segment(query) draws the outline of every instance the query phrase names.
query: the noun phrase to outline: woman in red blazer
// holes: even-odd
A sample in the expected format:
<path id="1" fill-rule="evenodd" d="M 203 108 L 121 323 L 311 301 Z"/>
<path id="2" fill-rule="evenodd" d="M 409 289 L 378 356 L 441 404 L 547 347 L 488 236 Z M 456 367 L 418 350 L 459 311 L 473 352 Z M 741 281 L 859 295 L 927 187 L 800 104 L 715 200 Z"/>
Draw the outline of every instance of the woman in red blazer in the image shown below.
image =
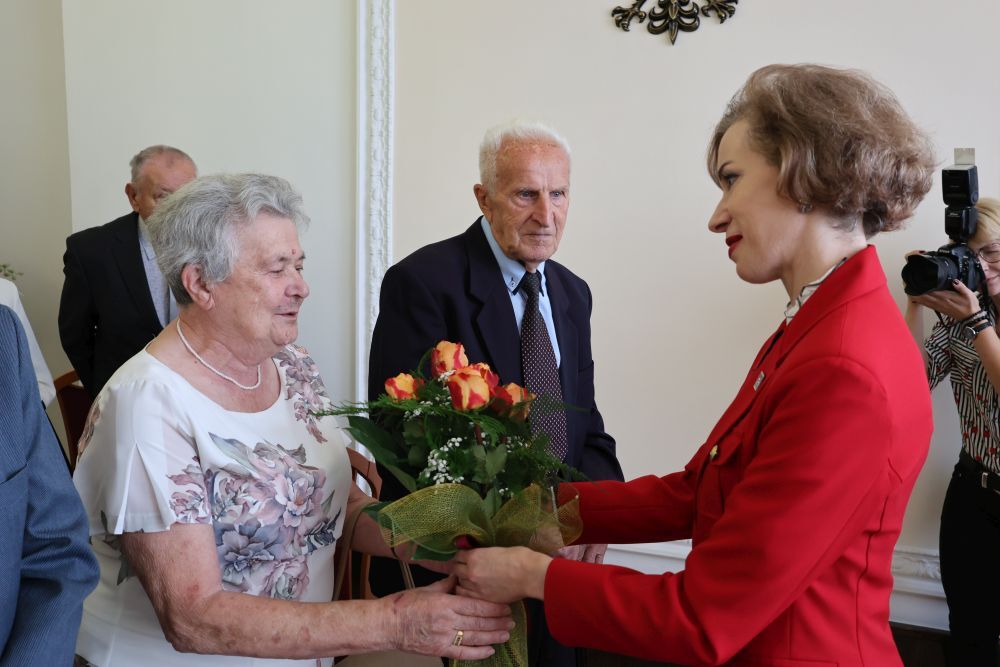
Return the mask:
<path id="1" fill-rule="evenodd" d="M 929 140 L 909 119 L 891 92 L 862 73 L 808 65 L 774 65 L 757 70 L 731 101 L 711 140 L 707 166 L 723 194 L 708 227 L 724 236 L 738 275 L 751 284 L 782 280 L 790 298 L 784 320 L 758 354 L 738 395 L 684 470 L 667 476 L 563 486 L 561 494 L 579 493 L 584 526 L 581 543 L 651 542 L 691 538 L 694 544 L 683 571 L 650 576 L 621 567 L 557 559 L 522 548 L 462 551 L 455 569 L 464 593 L 502 602 L 525 597 L 543 598 L 550 629 L 559 642 L 685 665 L 889 667 L 902 665 L 888 626 L 892 555 L 908 498 L 927 451 L 932 428 L 931 405 L 921 356 L 889 291 L 871 237 L 900 227 L 931 186 L 934 158 Z"/>

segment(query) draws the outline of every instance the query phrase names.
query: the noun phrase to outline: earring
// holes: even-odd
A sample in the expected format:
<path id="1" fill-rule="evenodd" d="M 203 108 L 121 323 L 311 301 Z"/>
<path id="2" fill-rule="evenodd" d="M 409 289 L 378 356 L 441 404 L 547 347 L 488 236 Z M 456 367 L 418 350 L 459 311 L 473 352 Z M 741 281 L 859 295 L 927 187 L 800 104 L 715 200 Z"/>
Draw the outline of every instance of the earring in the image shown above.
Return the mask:
<path id="1" fill-rule="evenodd" d="M 812 204 L 808 202 L 799 202 L 799 209 L 800 213 L 805 214 L 809 213 L 812 209 Z"/>

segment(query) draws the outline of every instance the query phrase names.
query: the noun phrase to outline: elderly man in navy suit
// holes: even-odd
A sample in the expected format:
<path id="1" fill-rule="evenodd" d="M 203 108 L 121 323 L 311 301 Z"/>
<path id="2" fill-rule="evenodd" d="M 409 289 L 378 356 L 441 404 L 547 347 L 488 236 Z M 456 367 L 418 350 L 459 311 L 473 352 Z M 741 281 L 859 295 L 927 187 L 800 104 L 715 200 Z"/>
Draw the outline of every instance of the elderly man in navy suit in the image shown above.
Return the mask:
<path id="1" fill-rule="evenodd" d="M 54 433 L 44 413 L 24 331 L 12 309 L 0 305 L 0 483 L 0 506 L 5 514 L 0 529 L 0 665 L 71 665 L 83 600 L 96 585 L 98 576 L 97 564 L 88 542 L 87 519 L 68 473 Z"/>
<path id="2" fill-rule="evenodd" d="M 117 368 L 147 345 L 176 315 L 177 308 L 157 265 L 154 251 L 144 225 L 161 200 L 197 176 L 196 165 L 186 153 L 172 146 L 154 145 L 141 150 L 130 161 L 131 179 L 124 188 L 133 212 L 104 225 L 77 232 L 67 238 L 64 265 L 65 277 L 58 317 L 60 337 L 65 352 L 85 388 L 94 398 Z"/>
<path id="3" fill-rule="evenodd" d="M 388 270 L 381 286 L 380 311 L 373 336 L 369 368 L 369 398 L 382 394 L 384 379 L 416 367 L 425 352 L 442 339 L 463 343 L 470 361 L 488 363 L 504 381 L 525 384 L 531 391 L 553 395 L 577 409 L 570 409 L 542 427 L 552 438 L 553 452 L 594 480 L 623 479 L 613 440 L 606 432 L 594 398 L 594 363 L 591 352 L 590 319 L 592 300 L 588 285 L 565 267 L 551 260 L 564 232 L 570 198 L 570 152 L 566 141 L 550 128 L 537 123 L 511 123 L 488 130 L 480 148 L 480 183 L 473 188 L 482 215 L 461 235 L 423 247 Z M 531 664 L 563 667 L 577 664 L 576 651 L 556 644 L 548 634 L 540 607 L 529 610 Z M 373 589 L 382 596 L 403 587 L 397 564 L 378 558 L 372 578 Z M 603 560 L 606 544 L 567 548 L 564 556 L 595 562 Z M 390 474 L 383 472 L 383 499 L 392 499 L 406 493 Z M 419 584 L 436 576 L 415 567 L 414 577 Z"/>

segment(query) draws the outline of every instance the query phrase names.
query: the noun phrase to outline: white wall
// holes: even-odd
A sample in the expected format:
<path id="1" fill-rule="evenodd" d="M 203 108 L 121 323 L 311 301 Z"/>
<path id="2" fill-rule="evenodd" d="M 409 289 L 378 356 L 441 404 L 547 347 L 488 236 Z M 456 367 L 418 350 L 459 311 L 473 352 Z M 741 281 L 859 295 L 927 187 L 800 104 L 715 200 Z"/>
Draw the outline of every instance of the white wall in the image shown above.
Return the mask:
<path id="1" fill-rule="evenodd" d="M 303 310 L 299 341 L 313 352 L 332 396 L 350 397 L 354 371 L 353 346 L 356 57 L 355 3 L 348 0 L 277 3 L 261 0 L 180 0 L 168 4 L 146 0 L 99 0 L 87 3 L 63 0 L 73 230 L 102 224 L 129 211 L 123 188 L 129 177 L 128 161 L 139 148 L 156 143 L 173 144 L 190 153 L 202 173 L 258 171 L 284 176 L 301 191 L 313 224 L 302 240 L 307 255 L 306 276 L 313 291 Z"/>
<path id="2" fill-rule="evenodd" d="M 477 180 L 476 150 L 484 128 L 514 116 L 543 118 L 561 130 L 574 146 L 572 204 L 567 231 L 557 257 L 588 280 L 596 298 L 593 322 L 598 400 L 610 432 L 616 437 L 627 478 L 682 467 L 730 401 L 762 340 L 778 325 L 787 298 L 780 285 L 750 286 L 737 279 L 721 238 L 705 229 L 718 194 L 705 172 L 704 156 L 709 133 L 730 97 L 753 69 L 767 63 L 809 61 L 866 69 L 894 90 L 914 117 L 933 134 L 943 164 L 949 163 L 954 146 L 976 146 L 983 194 L 1000 194 L 1000 126 L 994 121 L 1000 101 L 1000 46 L 995 37 L 1000 4 L 987 0 L 886 2 L 773 0 L 738 4 L 736 16 L 722 26 L 707 18 L 696 33 L 679 35 L 676 46 L 636 25 L 626 34 L 614 27 L 610 14 L 615 0 L 508 0 L 502 4 L 440 0 L 397 3 L 394 257 L 398 259 L 422 245 L 461 232 L 479 214 L 470 189 Z M 900 545 L 920 575 L 934 580 L 939 507 L 960 443 L 948 388 L 935 394 L 937 428 L 929 460 L 912 499 Z M 945 240 L 938 182 L 907 230 L 876 239 L 892 289 L 903 301 L 899 272 L 905 250 L 938 246 Z M 939 606 L 929 624 L 944 623 Z"/>
<path id="3" fill-rule="evenodd" d="M 3 102 L 0 106 L 0 202 L 0 259 L 24 274 L 17 279 L 25 308 L 48 365 L 55 376 L 70 368 L 60 346 L 56 318 L 62 283 L 61 260 L 64 239 L 70 232 L 69 168 L 68 163 L 62 42 L 62 21 L 59 0 L 7 0 L 0 4 L 0 86 Z"/>

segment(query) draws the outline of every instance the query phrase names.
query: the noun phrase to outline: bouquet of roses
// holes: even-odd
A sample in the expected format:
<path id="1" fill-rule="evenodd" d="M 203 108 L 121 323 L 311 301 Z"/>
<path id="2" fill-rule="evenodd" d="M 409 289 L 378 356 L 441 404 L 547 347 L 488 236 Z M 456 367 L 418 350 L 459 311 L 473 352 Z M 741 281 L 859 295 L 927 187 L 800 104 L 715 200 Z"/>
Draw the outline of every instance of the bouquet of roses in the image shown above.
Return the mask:
<path id="1" fill-rule="evenodd" d="M 416 370 L 386 380 L 386 392 L 374 401 L 337 406 L 323 414 L 346 415 L 350 434 L 373 453 L 374 458 L 396 477 L 410 493 L 399 500 L 373 504 L 366 510 L 377 522 L 389 547 L 410 546 L 413 559 L 448 560 L 463 546 L 526 546 L 549 554 L 578 538 L 582 529 L 576 499 L 558 506 L 553 486 L 560 480 L 582 479 L 581 475 L 549 453 L 546 433 L 532 433 L 527 420 L 531 411 L 565 409 L 560 403 L 537 397 L 514 383 L 503 385 L 486 363 L 470 364 L 461 344 L 441 340 L 429 353 L 429 378 L 419 371 L 427 364 L 426 354 Z M 491 662 L 498 665 L 526 665 L 526 639 L 523 633 L 523 610 L 515 609 L 515 620 L 522 631 L 495 654 Z"/>

